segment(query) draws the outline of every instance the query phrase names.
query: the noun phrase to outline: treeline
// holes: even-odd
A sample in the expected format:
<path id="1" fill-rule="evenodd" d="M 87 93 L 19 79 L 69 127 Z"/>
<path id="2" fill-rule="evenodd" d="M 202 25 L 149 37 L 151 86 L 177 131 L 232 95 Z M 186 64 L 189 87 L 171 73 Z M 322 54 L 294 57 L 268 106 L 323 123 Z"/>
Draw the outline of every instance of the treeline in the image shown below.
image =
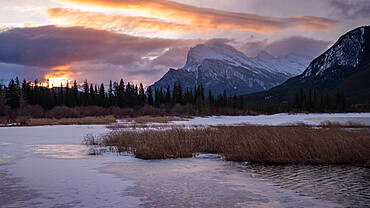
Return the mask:
<path id="1" fill-rule="evenodd" d="M 162 105 L 174 106 L 176 104 L 186 105 L 190 104 L 200 108 L 206 105 L 211 107 L 232 108 L 242 109 L 245 105 L 241 96 L 227 96 L 226 91 L 215 98 L 210 89 L 206 97 L 204 88 L 202 84 L 192 89 L 188 88 L 184 91 L 180 83 L 175 83 L 172 88 L 169 85 L 166 90 L 148 87 L 146 94 L 141 82 L 139 86 L 128 83 L 125 85 L 123 79 L 118 82 L 110 83 L 108 89 L 106 90 L 103 83 L 100 86 L 91 84 L 85 81 L 83 85 L 83 91 L 79 91 L 76 80 L 71 87 L 68 82 L 65 86 L 55 87 L 50 89 L 46 87 L 40 86 L 37 80 L 33 83 L 23 80 L 21 84 L 17 77 L 15 80 L 11 80 L 8 86 L 0 86 L 0 93 L 1 99 L 5 101 L 3 104 L 7 105 L 14 109 L 18 108 L 25 105 L 39 105 L 45 109 L 50 109 L 56 106 L 66 106 L 70 107 L 81 106 L 91 106 L 93 105 L 108 108 L 108 107 L 117 106 L 122 108 L 140 106 L 147 104 L 158 108 Z"/>
<path id="2" fill-rule="evenodd" d="M 24 80 L 21 83 L 17 77 L 15 80 L 11 80 L 7 86 L 0 85 L 0 116 L 6 114 L 6 105 L 14 110 L 23 108 L 26 106 L 40 106 L 44 110 L 49 110 L 59 106 L 64 106 L 72 108 L 82 106 L 96 106 L 104 108 L 109 108 L 114 107 L 136 109 L 146 106 L 151 106 L 154 108 L 159 108 L 167 112 L 166 115 L 172 115 L 170 109 L 176 107 L 177 110 L 188 115 L 196 115 L 231 114 L 235 115 L 244 114 L 244 99 L 240 96 L 235 96 L 227 95 L 226 92 L 215 96 L 210 89 L 206 94 L 203 85 L 184 90 L 180 83 L 176 83 L 172 86 L 168 86 L 166 89 L 148 88 L 146 94 L 142 84 L 134 85 L 129 83 L 125 84 L 122 78 L 119 82 L 110 82 L 106 90 L 105 84 L 97 85 L 90 84 L 86 81 L 80 86 L 75 82 L 71 85 L 68 83 L 59 87 L 48 88 L 40 85 L 37 80 L 32 83 Z"/>
<path id="3" fill-rule="evenodd" d="M 98 85 L 89 84 L 86 80 L 80 87 L 75 81 L 71 86 L 68 82 L 65 86 L 50 88 L 40 86 L 37 80 L 32 83 L 24 80 L 21 83 L 18 78 L 11 80 L 7 86 L 0 85 L 0 117 L 12 113 L 14 117 L 22 115 L 22 111 L 15 113 L 18 109 L 25 109 L 30 106 L 39 106 L 37 112 L 42 111 L 49 111 L 59 106 L 74 108 L 79 107 L 96 106 L 107 114 L 114 114 L 127 115 L 128 113 L 135 116 L 144 114 L 161 115 L 176 115 L 181 116 L 186 115 L 190 116 L 197 115 L 240 115 L 261 113 L 262 114 L 268 114 L 286 112 L 337 112 L 360 111 L 369 109 L 369 105 L 351 105 L 347 100 L 345 96 L 344 89 L 337 88 L 334 97 L 330 96 L 328 90 L 317 92 L 316 89 L 305 89 L 301 88 L 292 99 L 288 98 L 280 104 L 266 103 L 262 105 L 258 105 L 248 98 L 245 103 L 243 96 L 235 96 L 227 95 L 226 91 L 218 95 L 213 95 L 211 89 L 206 93 L 202 84 L 191 89 L 187 88 L 184 90 L 180 83 L 176 83 L 172 86 L 167 86 L 167 89 L 149 87 L 146 93 L 142 84 L 134 85 L 129 83 L 125 84 L 122 78 L 119 82 L 114 82 L 110 81 L 109 85 L 106 89 L 104 84 Z M 84 116 L 84 110 L 77 110 L 73 113 L 63 113 L 75 116 Z M 124 111 L 116 109 L 126 109 Z"/>
<path id="4" fill-rule="evenodd" d="M 346 97 L 344 88 L 337 87 L 333 96 L 331 96 L 327 88 L 326 90 L 320 92 L 317 92 L 316 88 L 311 88 L 305 89 L 301 88 L 291 99 L 289 97 L 278 105 L 268 102 L 262 105 L 253 104 L 250 110 L 260 113 L 266 113 L 270 114 L 275 113 L 285 113 L 289 112 L 298 113 L 327 113 L 354 112 L 369 111 L 370 107 L 369 103 L 364 104 L 360 104 L 352 105 Z M 248 99 L 248 103 L 250 103 L 249 98 Z"/>

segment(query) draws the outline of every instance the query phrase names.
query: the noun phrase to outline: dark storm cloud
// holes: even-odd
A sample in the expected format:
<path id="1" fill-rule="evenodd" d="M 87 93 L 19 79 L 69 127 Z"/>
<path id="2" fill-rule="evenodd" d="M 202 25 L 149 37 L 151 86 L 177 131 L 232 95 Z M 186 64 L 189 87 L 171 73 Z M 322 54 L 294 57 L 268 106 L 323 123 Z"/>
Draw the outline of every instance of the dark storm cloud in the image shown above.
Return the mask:
<path id="1" fill-rule="evenodd" d="M 275 56 L 291 54 L 296 54 L 308 56 L 313 58 L 322 53 L 326 50 L 331 43 L 330 41 L 314 40 L 316 39 L 294 36 L 296 37 L 291 37 L 269 43 L 265 41 L 248 42 L 243 45 L 242 50 L 245 53 L 250 56 L 254 56 L 258 54 L 261 50 L 265 50 Z"/>
<path id="2" fill-rule="evenodd" d="M 103 62 L 117 64 L 131 64 L 136 61 L 140 61 L 142 57 L 152 53 L 159 53 L 165 49 L 185 45 L 192 41 L 139 37 L 99 30 L 76 27 L 67 28 L 63 27 L 47 26 L 42 27 L 28 28 L 18 28 L 9 30 L 0 34 L 0 62 L 42 67 L 50 67 L 68 64 L 78 61 L 95 60 L 99 60 Z"/>
<path id="3" fill-rule="evenodd" d="M 37 79 L 42 79 L 45 74 L 48 73 L 48 69 L 41 68 L 37 67 L 30 67 L 21 65 L 13 64 L 0 63 L 0 83 L 7 84 L 8 84 L 9 80 L 16 78 L 14 77 L 18 77 L 21 79 L 25 79 L 31 81 L 33 81 Z"/>

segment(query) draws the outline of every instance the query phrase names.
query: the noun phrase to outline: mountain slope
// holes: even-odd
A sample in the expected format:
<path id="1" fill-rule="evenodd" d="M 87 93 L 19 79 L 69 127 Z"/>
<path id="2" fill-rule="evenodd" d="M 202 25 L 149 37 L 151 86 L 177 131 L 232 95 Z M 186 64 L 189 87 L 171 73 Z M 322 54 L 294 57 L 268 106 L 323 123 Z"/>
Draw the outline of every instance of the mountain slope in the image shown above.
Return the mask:
<path id="1" fill-rule="evenodd" d="M 211 89 L 214 94 L 222 93 L 224 89 L 230 94 L 237 94 L 237 95 L 269 89 L 283 82 L 289 78 L 297 75 L 303 72 L 303 69 L 309 64 L 309 58 L 301 56 L 293 55 L 275 58 L 266 52 L 261 52 L 256 58 L 250 58 L 241 52 L 228 45 L 221 43 L 214 43 L 213 45 L 207 46 L 203 44 L 197 46 L 189 50 L 186 63 L 183 67 L 176 70 L 171 69 L 158 81 L 151 86 L 153 87 L 166 89 L 169 84 L 172 87 L 175 82 L 180 82 L 184 90 L 187 88 L 192 89 L 196 86 L 202 84 L 206 90 Z"/>
<path id="2" fill-rule="evenodd" d="M 352 102 L 361 103 L 367 102 L 370 98 L 366 92 L 370 91 L 369 81 L 370 53 L 370 26 L 364 26 L 353 30 L 340 37 L 334 45 L 321 55 L 312 61 L 306 70 L 300 75 L 290 79 L 278 86 L 266 91 L 247 95 L 256 103 L 263 103 L 268 102 L 279 103 L 285 100 L 289 97 L 291 99 L 294 95 L 301 87 L 305 89 L 310 88 L 315 88 L 319 91 L 327 89 L 331 92 L 333 92 L 337 86 L 343 87 L 348 97 Z"/>

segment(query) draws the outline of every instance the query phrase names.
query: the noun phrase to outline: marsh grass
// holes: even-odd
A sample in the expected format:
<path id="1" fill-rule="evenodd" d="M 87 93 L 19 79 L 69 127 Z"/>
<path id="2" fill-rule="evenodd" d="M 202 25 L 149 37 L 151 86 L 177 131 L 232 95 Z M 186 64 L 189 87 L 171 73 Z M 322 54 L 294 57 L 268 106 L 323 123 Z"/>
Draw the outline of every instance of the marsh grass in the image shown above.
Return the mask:
<path id="1" fill-rule="evenodd" d="M 364 128 L 368 127 L 363 123 L 359 122 L 348 121 L 344 123 L 328 121 L 324 121 L 320 123 L 319 127 L 330 128 Z"/>
<path id="2" fill-rule="evenodd" d="M 140 117 L 136 117 L 124 119 L 125 120 L 128 122 L 134 122 L 138 124 L 156 123 L 167 123 L 173 121 L 187 121 L 187 119 L 175 117 L 169 117 L 151 116 L 138 116 Z"/>
<path id="3" fill-rule="evenodd" d="M 305 125 L 290 126 L 284 127 L 249 125 L 243 125 L 241 126 L 224 126 L 187 128 L 181 127 L 172 127 L 167 130 L 153 130 L 143 129 L 139 131 L 135 131 L 124 129 L 116 130 L 94 139 L 93 143 L 105 146 L 114 146 L 118 152 L 129 152 L 133 153 L 135 157 L 143 159 L 159 159 L 191 157 L 195 152 L 214 153 L 222 154 L 226 160 L 235 161 L 246 161 L 258 163 L 298 163 L 321 164 L 360 164 L 369 166 L 370 154 L 370 133 L 368 128 L 360 128 L 352 130 L 330 126 L 315 128 Z"/>
<path id="4" fill-rule="evenodd" d="M 116 122 L 116 118 L 112 115 L 110 116 L 93 117 L 73 118 L 63 118 L 59 119 L 51 118 L 31 118 L 26 121 L 26 125 L 29 126 L 53 125 L 75 125 L 102 124 L 110 124 Z"/>

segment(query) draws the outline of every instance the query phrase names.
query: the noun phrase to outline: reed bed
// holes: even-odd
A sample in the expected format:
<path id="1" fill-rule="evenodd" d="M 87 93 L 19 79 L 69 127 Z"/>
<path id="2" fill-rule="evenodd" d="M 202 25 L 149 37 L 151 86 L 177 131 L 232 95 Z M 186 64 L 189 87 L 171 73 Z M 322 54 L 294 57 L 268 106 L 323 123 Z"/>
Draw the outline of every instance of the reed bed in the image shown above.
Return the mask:
<path id="1" fill-rule="evenodd" d="M 187 121 L 187 119 L 174 117 L 168 117 L 150 116 L 140 116 L 138 117 L 129 118 L 125 119 L 125 120 L 129 122 L 134 122 L 139 124 L 154 123 L 167 123 L 173 121 Z"/>
<path id="2" fill-rule="evenodd" d="M 53 125 L 81 125 L 102 124 L 110 124 L 116 122 L 117 119 L 112 115 L 110 116 L 92 117 L 72 118 L 63 118 L 59 119 L 51 118 L 31 118 L 27 120 L 26 125 L 29 126 Z"/>
<path id="3" fill-rule="evenodd" d="M 145 130 L 135 131 L 124 129 L 112 131 L 105 135 L 94 138 L 89 138 L 88 144 L 95 144 L 114 147 L 119 152 L 129 152 L 133 153 L 135 157 L 143 159 L 158 159 L 190 157 L 195 153 L 199 152 L 208 153 L 215 153 L 223 155 L 226 160 L 235 161 L 246 161 L 254 163 L 298 163 L 321 164 L 361 164 L 369 167 L 370 153 L 370 130 L 366 128 L 352 130 L 348 130 L 329 125 L 324 128 L 314 128 L 310 126 L 303 125 L 284 127 L 249 125 L 236 126 L 196 127 L 191 128 L 179 127 L 173 127 L 168 130 Z"/>

